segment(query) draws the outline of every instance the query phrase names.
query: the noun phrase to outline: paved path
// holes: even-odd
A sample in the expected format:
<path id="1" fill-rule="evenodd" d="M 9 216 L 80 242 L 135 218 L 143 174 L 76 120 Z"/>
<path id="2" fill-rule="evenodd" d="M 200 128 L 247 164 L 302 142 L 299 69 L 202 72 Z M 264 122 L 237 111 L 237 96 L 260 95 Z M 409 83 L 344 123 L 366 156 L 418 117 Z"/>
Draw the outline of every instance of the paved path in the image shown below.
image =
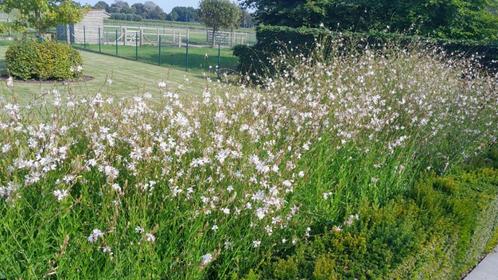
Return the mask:
<path id="1" fill-rule="evenodd" d="M 498 247 L 493 250 L 493 252 L 489 255 L 463 280 L 498 280 Z"/>

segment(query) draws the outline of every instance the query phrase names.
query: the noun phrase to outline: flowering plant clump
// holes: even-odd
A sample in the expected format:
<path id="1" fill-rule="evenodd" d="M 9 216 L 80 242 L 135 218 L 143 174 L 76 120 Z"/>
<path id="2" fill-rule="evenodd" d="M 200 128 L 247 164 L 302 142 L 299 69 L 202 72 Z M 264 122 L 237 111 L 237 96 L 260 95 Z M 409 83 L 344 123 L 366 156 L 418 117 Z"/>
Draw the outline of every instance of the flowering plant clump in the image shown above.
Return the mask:
<path id="1" fill-rule="evenodd" d="M 203 278 L 209 275 L 223 278 L 232 273 L 244 273 L 262 257 L 265 250 L 284 249 L 313 236 L 317 220 L 333 225 L 337 231 L 346 230 L 362 217 L 355 212 L 355 205 L 365 198 L 381 203 L 396 193 L 410 187 L 410 183 L 422 170 L 429 169 L 442 172 L 496 140 L 498 128 L 498 99 L 496 78 L 471 69 L 463 62 L 443 60 L 429 52 L 388 49 L 381 53 L 367 50 L 360 54 L 344 56 L 338 53 L 327 59 L 299 57 L 300 62 L 259 87 L 237 86 L 210 83 L 197 97 L 169 91 L 165 82 L 159 82 L 158 91 L 129 99 L 100 93 L 90 98 L 65 96 L 54 90 L 52 103 L 28 106 L 11 102 L 1 103 L 0 120 L 0 196 L 0 210 L 5 216 L 3 229 L 26 218 L 25 209 L 36 211 L 29 224 L 48 216 L 44 230 L 53 231 L 52 245 L 40 271 L 57 271 L 61 276 L 76 273 L 76 266 L 61 260 L 77 258 L 81 267 L 94 267 L 95 257 L 102 261 L 98 275 L 136 275 L 185 279 Z M 11 238 L 2 234 L 1 243 L 14 245 Z M 1 267 L 6 267 L 12 259 L 0 259 Z M 41 109 L 48 113 L 33 117 Z"/>

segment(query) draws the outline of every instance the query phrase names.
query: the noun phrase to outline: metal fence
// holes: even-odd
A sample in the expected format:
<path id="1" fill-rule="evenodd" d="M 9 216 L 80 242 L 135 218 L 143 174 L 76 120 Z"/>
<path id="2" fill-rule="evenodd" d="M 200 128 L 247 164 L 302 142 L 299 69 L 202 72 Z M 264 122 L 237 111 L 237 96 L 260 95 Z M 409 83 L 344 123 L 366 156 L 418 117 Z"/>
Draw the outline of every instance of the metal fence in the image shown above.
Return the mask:
<path id="1" fill-rule="evenodd" d="M 57 39 L 72 44 L 75 48 L 158 65 L 170 67 L 187 71 L 215 72 L 232 70 L 236 68 L 238 62 L 229 46 L 242 43 L 244 39 L 243 35 L 235 33 L 228 35 L 224 33 L 216 33 L 214 37 L 214 47 L 212 34 L 202 34 L 203 40 L 207 40 L 210 44 L 200 44 L 198 34 L 192 32 L 188 29 L 162 28 L 136 27 L 109 26 L 90 28 L 84 26 L 77 26 L 70 30 L 58 30 Z"/>

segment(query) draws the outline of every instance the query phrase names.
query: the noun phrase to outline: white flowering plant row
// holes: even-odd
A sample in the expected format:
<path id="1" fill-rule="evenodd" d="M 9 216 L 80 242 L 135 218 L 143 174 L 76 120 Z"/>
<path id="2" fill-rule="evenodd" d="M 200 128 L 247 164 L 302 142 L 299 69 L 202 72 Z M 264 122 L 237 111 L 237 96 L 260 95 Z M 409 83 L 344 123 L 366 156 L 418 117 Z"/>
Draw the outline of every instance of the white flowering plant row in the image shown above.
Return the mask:
<path id="1" fill-rule="evenodd" d="M 7 275 L 57 275 L 63 278 L 79 275 L 108 278 L 123 276 L 178 279 L 225 278 L 233 273 L 242 275 L 265 259 L 269 252 L 283 251 L 316 234 L 324 224 L 336 231 L 346 230 L 361 218 L 355 211 L 357 204 L 366 199 L 381 204 L 397 193 L 404 191 L 425 171 L 443 173 L 496 140 L 498 128 L 498 105 L 497 78 L 470 66 L 469 61 L 445 59 L 438 52 L 390 48 L 347 55 L 337 52 L 324 58 L 319 56 L 291 58 L 297 62 L 260 86 L 235 86 L 211 81 L 197 97 L 173 92 L 164 81 L 159 81 L 157 91 L 132 98 L 120 98 L 118 94 L 100 93 L 86 98 L 54 89 L 48 102 L 26 106 L 5 97 L 0 104 L 0 239 L 2 254 L 0 265 Z M 8 86 L 14 92 L 16 83 L 9 79 Z"/>

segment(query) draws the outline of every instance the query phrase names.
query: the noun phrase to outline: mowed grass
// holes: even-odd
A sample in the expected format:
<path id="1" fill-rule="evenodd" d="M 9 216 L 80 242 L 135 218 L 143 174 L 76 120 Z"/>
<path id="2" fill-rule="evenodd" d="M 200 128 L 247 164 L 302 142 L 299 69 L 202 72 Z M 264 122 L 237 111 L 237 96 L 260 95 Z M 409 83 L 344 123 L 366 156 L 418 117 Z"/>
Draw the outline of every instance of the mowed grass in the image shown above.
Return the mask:
<path id="1" fill-rule="evenodd" d="M 201 71 L 193 73 L 183 71 L 166 66 L 162 67 L 158 66 L 90 52 L 81 51 L 84 63 L 84 74 L 92 77 L 92 80 L 83 82 L 74 82 L 69 85 L 59 82 L 48 83 L 46 82 L 32 82 L 15 81 L 15 86 L 13 91 L 6 88 L 5 83 L 2 82 L 0 88 L 0 97 L 9 97 L 16 96 L 17 102 L 24 103 L 31 101 L 38 96 L 56 88 L 63 93 L 71 91 L 81 95 L 93 95 L 99 92 L 105 93 L 110 92 L 120 97 L 133 96 L 147 92 L 150 92 L 153 96 L 159 92 L 157 88 L 158 82 L 163 81 L 167 83 L 169 90 L 192 94 L 200 94 L 206 84 L 206 80 Z M 5 53 L 8 47 L 5 43 L 0 46 L 0 74 L 4 77 L 7 73 L 5 62 Z M 113 82 L 111 87 L 106 86 L 107 79 L 111 79 Z"/>
<path id="2" fill-rule="evenodd" d="M 218 48 L 202 48 L 190 47 L 188 50 L 188 62 L 187 59 L 187 51 L 185 47 L 181 48 L 172 45 L 162 46 L 160 51 L 158 46 L 143 46 L 138 48 L 138 55 L 136 46 L 128 46 L 118 45 L 116 53 L 116 45 L 93 45 L 78 45 L 77 47 L 83 49 L 87 49 L 92 51 L 125 58 L 138 61 L 156 65 L 159 65 L 185 71 L 187 69 L 193 73 L 212 72 L 218 64 L 218 60 L 221 68 L 225 68 L 236 69 L 239 60 L 233 54 L 232 49 L 224 48 L 220 49 L 219 58 L 218 57 Z"/>

